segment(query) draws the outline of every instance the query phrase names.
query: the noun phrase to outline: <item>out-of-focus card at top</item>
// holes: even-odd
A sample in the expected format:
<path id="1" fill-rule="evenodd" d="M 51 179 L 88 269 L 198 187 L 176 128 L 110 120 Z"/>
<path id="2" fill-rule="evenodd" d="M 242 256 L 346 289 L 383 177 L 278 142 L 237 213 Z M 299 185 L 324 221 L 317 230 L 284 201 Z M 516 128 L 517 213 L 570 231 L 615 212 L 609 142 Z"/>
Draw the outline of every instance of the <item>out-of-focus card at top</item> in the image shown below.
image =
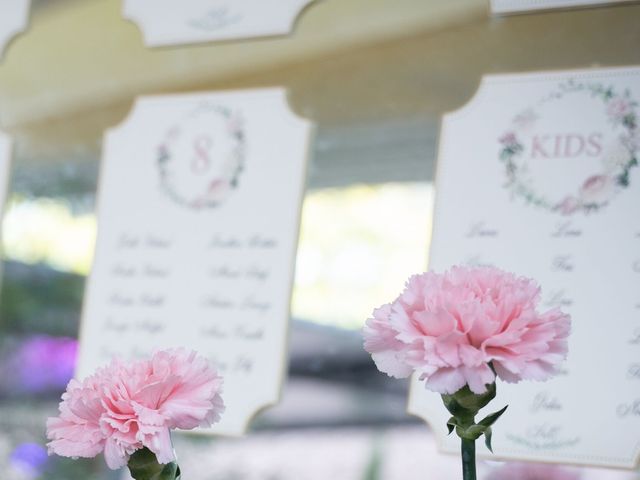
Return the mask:
<path id="1" fill-rule="evenodd" d="M 143 33 L 145 44 L 152 47 L 243 39 L 287 34 L 292 31 L 297 18 L 305 7 L 314 0 L 132 0 L 124 0 L 124 16 L 138 25 Z"/>
<path id="2" fill-rule="evenodd" d="M 19 33 L 25 30 L 28 23 L 30 7 L 30 0 L 0 0 L 0 59 L 2 58 L 4 51 L 11 40 Z"/>
<path id="3" fill-rule="evenodd" d="M 638 0 L 490 0 L 492 13 L 500 15 L 514 14 L 556 9 L 581 8 L 633 2 Z"/>

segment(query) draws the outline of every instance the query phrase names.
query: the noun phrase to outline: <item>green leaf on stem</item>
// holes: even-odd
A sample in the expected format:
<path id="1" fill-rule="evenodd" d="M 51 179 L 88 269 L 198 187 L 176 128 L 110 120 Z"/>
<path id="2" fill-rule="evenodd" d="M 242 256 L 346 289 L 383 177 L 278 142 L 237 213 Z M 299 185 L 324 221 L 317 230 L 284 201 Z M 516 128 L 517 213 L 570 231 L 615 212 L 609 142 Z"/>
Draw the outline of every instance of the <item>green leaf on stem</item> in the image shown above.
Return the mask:
<path id="1" fill-rule="evenodd" d="M 457 425 L 455 417 L 451 417 L 447 423 L 448 432 L 449 436 L 454 430 Z"/>
<path id="2" fill-rule="evenodd" d="M 455 393 L 450 395 L 446 394 L 442 395 L 442 399 L 445 406 L 452 415 L 464 423 L 469 423 L 466 421 L 472 418 L 491 401 L 496 397 L 496 383 L 487 385 L 487 391 L 482 394 L 477 394 L 472 392 L 467 385 Z"/>
<path id="3" fill-rule="evenodd" d="M 146 448 L 134 452 L 131 456 L 128 463 L 128 467 L 132 477 L 136 480 L 180 480 L 180 470 L 178 465 L 174 462 L 167 464 L 159 464 L 155 454 Z"/>
<path id="4" fill-rule="evenodd" d="M 508 407 L 508 405 L 506 406 L 500 410 L 494 413 L 489 415 L 479 422 L 477 424 L 485 426 L 489 427 L 491 426 L 504 414 Z"/>
<path id="5" fill-rule="evenodd" d="M 484 433 L 485 437 L 485 444 L 491 453 L 493 453 L 492 446 L 491 441 L 492 443 L 492 430 L 489 426 Z"/>
<path id="6" fill-rule="evenodd" d="M 504 414 L 508 407 L 506 406 L 500 410 L 487 416 L 476 424 L 475 417 L 479 412 L 483 408 L 496 397 L 496 384 L 487 385 L 487 391 L 482 394 L 476 394 L 471 391 L 467 385 L 452 395 L 442 395 L 442 400 L 446 407 L 453 416 L 447 421 L 447 428 L 450 434 L 455 430 L 457 435 L 465 441 L 474 442 L 483 435 L 485 436 L 485 443 L 488 449 L 492 452 L 492 425 Z"/>
<path id="7" fill-rule="evenodd" d="M 465 429 L 461 429 L 461 432 L 459 432 L 459 436 L 465 439 L 474 441 L 484 434 L 488 427 L 477 424 L 469 426 Z"/>

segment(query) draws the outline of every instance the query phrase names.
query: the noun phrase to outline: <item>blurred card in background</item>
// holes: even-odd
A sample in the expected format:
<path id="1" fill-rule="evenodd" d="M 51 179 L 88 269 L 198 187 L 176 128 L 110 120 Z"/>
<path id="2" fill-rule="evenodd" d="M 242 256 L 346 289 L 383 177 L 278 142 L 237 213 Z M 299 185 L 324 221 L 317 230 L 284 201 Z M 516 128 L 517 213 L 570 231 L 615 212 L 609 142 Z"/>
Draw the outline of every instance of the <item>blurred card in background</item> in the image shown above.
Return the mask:
<path id="1" fill-rule="evenodd" d="M 26 29 L 29 17 L 30 0 L 0 0 L 0 60 L 2 58 L 4 51 L 9 42 L 19 33 Z"/>
<path id="2" fill-rule="evenodd" d="M 579 8 L 608 5 L 636 1 L 638 0 L 491 0 L 491 9 L 494 14 L 507 14 L 524 13 L 536 11 L 556 9 Z"/>
<path id="3" fill-rule="evenodd" d="M 171 0 L 124 0 L 124 16 L 137 24 L 142 31 L 147 47 L 163 46 L 282 35 L 290 33 L 299 14 L 312 0 L 182 0 L 178 2 Z"/>

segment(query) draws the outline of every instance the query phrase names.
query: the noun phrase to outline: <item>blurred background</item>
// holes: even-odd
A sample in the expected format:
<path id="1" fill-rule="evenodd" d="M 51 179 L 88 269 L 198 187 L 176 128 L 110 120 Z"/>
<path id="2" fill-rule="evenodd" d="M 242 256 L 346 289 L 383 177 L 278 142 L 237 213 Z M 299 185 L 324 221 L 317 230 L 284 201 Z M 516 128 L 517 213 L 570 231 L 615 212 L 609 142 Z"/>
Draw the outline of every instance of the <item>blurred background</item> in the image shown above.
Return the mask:
<path id="1" fill-rule="evenodd" d="M 320 0 L 303 12 L 292 35 L 287 37 L 151 50 L 144 47 L 139 29 L 120 16 L 121 0 L 34 0 L 29 31 L 13 41 L 0 64 L 0 126 L 16 140 L 13 170 L 1 232 L 4 261 L 0 309 L 0 479 L 97 480 L 120 478 L 103 466 L 103 460 L 73 462 L 45 455 L 44 419 L 56 412 L 58 400 L 74 370 L 82 297 L 96 237 L 95 196 L 103 131 L 125 119 L 136 95 L 280 85 L 288 87 L 291 109 L 317 123 L 304 207 L 293 297 L 289 376 L 281 405 L 259 415 L 245 439 L 176 436 L 185 480 L 396 480 L 458 479 L 458 458 L 439 455 L 428 427 L 405 413 L 408 384 L 379 374 L 362 347 L 360 329 L 373 308 L 397 296 L 407 276 L 426 268 L 434 193 L 434 169 L 440 116 L 465 104 L 472 97 L 482 74 L 640 64 L 640 5 L 635 4 L 490 19 L 487 0 Z M 639 479 L 638 473 L 482 462 L 480 476 L 488 480 Z"/>

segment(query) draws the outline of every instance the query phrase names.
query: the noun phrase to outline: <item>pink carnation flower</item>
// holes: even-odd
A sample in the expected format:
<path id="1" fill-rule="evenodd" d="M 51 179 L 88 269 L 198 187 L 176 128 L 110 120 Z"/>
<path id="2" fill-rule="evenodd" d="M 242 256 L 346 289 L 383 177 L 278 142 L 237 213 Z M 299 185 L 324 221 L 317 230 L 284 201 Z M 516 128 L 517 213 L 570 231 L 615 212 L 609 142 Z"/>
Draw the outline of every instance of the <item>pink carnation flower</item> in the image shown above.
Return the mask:
<path id="1" fill-rule="evenodd" d="M 494 383 L 496 374 L 506 382 L 514 383 L 524 379 L 545 380 L 552 376 L 567 354 L 570 317 L 555 309 L 542 314 L 536 311 L 541 289 L 532 281 L 491 267 L 455 267 L 444 274 L 424 273 L 410 278 L 403 293 L 391 304 L 376 310 L 364 328 L 365 348 L 372 356 L 379 370 L 395 377 L 404 378 L 416 371 L 427 388 L 443 394 L 452 394 L 466 385 L 474 392 L 480 394 L 487 391 L 486 385 Z"/>
<path id="2" fill-rule="evenodd" d="M 91 458 L 104 451 L 106 462 L 111 469 L 118 469 L 126 465 L 131 454 L 145 446 L 155 454 L 159 463 L 167 464 L 175 460 L 170 437 L 170 429 L 191 429 L 201 426 L 209 426 L 220 419 L 224 406 L 220 393 L 223 380 L 204 358 L 183 349 L 156 352 L 151 359 L 125 364 L 119 361 L 114 361 L 83 381 L 71 380 L 59 406 L 60 416 L 47 420 L 47 436 L 52 441 L 48 444 L 49 452 L 62 456 Z"/>

